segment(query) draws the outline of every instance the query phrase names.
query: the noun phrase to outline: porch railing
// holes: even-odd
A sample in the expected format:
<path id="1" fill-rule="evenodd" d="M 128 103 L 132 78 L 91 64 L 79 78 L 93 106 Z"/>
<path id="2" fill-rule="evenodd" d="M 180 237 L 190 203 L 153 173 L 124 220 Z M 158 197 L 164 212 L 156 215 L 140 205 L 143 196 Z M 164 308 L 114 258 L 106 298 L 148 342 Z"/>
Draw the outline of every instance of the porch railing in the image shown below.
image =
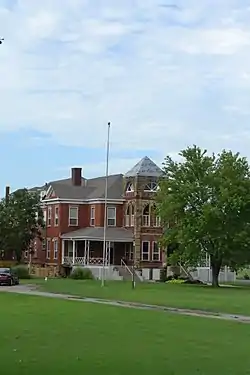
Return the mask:
<path id="1" fill-rule="evenodd" d="M 65 258 L 64 256 L 64 264 L 75 265 L 103 265 L 103 258 L 91 258 L 87 259 L 84 257 L 75 257 L 74 262 L 73 261 L 73 257 L 66 256 Z"/>

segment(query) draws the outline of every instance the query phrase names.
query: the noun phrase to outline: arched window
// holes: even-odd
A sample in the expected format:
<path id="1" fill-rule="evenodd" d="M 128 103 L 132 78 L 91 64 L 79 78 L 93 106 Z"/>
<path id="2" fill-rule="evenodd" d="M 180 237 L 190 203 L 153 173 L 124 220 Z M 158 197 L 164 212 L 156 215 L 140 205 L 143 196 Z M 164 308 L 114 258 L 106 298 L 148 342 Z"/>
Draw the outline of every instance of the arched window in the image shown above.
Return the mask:
<path id="1" fill-rule="evenodd" d="M 128 182 L 128 183 L 126 187 L 126 192 L 134 192 L 134 187 L 132 182 Z"/>
<path id="2" fill-rule="evenodd" d="M 143 211 L 143 226 L 145 227 L 149 227 L 150 225 L 150 208 L 148 203 L 144 208 Z"/>
<path id="3" fill-rule="evenodd" d="M 130 226 L 130 205 L 128 205 L 126 210 L 125 219 L 125 226 L 128 227 Z"/>
<path id="4" fill-rule="evenodd" d="M 148 183 L 145 186 L 144 191 L 147 192 L 156 192 L 158 189 L 158 184 L 156 182 L 152 181 Z"/>
<path id="5" fill-rule="evenodd" d="M 155 204 L 153 204 L 153 207 L 152 205 L 150 214 L 151 220 L 151 225 L 155 227 L 161 227 L 161 222 L 160 218 L 157 213 L 157 208 Z"/>

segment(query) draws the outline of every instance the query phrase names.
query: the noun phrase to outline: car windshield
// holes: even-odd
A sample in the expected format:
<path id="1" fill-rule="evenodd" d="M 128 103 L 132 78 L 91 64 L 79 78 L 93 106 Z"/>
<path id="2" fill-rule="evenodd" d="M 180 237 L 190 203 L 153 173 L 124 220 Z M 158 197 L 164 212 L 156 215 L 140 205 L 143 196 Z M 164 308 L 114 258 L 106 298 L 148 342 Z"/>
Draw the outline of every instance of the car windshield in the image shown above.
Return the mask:
<path id="1" fill-rule="evenodd" d="M 8 268 L 0 268 L 0 273 L 10 273 L 10 269 Z"/>

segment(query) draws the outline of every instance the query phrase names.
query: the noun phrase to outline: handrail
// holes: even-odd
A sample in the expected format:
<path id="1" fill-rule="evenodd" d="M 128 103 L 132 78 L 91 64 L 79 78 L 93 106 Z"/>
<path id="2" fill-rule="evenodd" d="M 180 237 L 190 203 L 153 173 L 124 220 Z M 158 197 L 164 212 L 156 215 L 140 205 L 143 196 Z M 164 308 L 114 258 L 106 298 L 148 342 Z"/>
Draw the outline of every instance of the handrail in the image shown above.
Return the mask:
<path id="1" fill-rule="evenodd" d="M 190 272 L 185 269 L 181 264 L 179 261 L 180 270 L 181 269 L 186 275 L 187 276 L 192 279 L 193 279 L 193 277 L 190 273 Z"/>
<path id="2" fill-rule="evenodd" d="M 124 266 L 127 271 L 132 275 L 133 275 L 132 271 L 130 269 L 124 261 L 125 260 L 121 259 L 121 266 Z"/>

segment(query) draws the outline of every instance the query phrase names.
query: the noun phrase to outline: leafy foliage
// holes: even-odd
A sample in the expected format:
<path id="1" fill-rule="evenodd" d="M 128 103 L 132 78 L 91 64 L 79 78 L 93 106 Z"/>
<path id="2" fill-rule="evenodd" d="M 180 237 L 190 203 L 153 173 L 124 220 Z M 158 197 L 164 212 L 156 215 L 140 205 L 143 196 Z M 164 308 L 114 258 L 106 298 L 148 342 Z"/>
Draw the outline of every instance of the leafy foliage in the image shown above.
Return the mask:
<path id="1" fill-rule="evenodd" d="M 86 268 L 80 267 L 75 267 L 70 276 L 73 279 L 78 280 L 82 280 L 93 279 L 93 276 L 90 270 Z"/>
<path id="2" fill-rule="evenodd" d="M 42 241 L 42 228 L 44 227 L 43 214 L 40 204 L 40 198 L 38 194 L 29 192 L 27 189 L 20 189 L 1 201 L 0 204 L 0 249 L 6 252 L 14 252 L 18 262 L 20 262 L 24 251 L 29 250 L 33 240 L 38 237 Z"/>
<path id="3" fill-rule="evenodd" d="M 29 273 L 28 267 L 24 265 L 18 265 L 12 268 L 12 269 L 15 274 L 20 278 L 18 279 L 30 279 L 31 277 Z"/>
<path id="4" fill-rule="evenodd" d="M 157 208 L 162 221 L 165 227 L 165 231 L 162 241 L 164 245 L 177 244 L 171 256 L 175 261 L 178 259 L 191 266 L 197 266 L 202 260 L 206 252 L 210 257 L 213 276 L 213 285 L 218 285 L 218 277 L 221 266 L 226 265 L 237 269 L 250 261 L 249 247 L 250 243 L 250 172 L 247 160 L 239 155 L 225 150 L 219 155 L 208 155 L 206 151 L 194 146 L 180 152 L 182 162 L 176 162 L 167 156 L 164 163 L 164 176 L 160 183 L 160 189 L 158 193 L 158 203 Z"/>

